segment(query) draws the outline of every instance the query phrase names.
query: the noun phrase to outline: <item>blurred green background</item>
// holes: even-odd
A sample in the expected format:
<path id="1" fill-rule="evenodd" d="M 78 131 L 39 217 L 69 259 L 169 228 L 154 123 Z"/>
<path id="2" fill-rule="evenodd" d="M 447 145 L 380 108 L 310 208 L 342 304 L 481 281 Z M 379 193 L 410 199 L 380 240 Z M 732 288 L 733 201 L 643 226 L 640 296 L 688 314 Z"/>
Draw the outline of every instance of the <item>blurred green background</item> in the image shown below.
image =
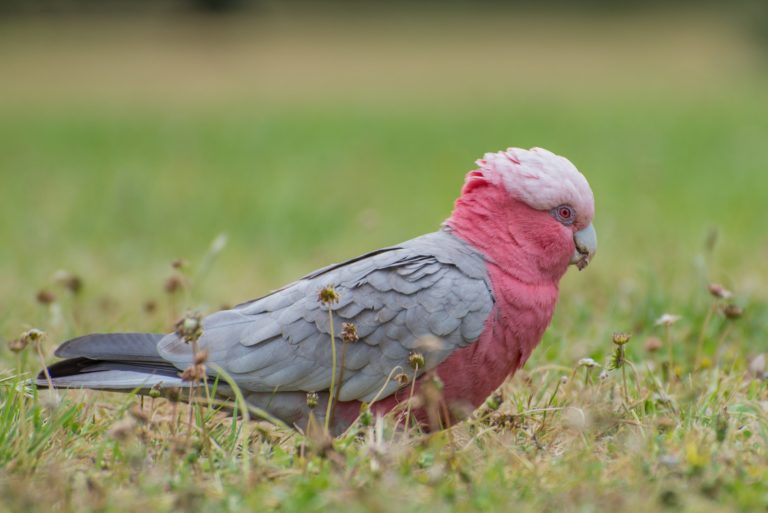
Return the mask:
<path id="1" fill-rule="evenodd" d="M 764 214 L 768 198 L 768 55 L 761 4 L 741 2 L 724 9 L 710 3 L 605 9 L 601 2 L 539 6 L 487 2 L 360 7 L 351 3 L 242 3 L 215 15 L 204 13 L 206 5 L 168 2 L 150 7 L 118 3 L 96 9 L 89 3 L 2 3 L 0 31 L 0 327 L 6 339 L 33 325 L 51 329 L 50 311 L 35 302 L 39 289 L 56 290 L 52 276 L 60 268 L 82 276 L 87 315 L 56 335 L 64 338 L 76 331 L 167 328 L 167 318 L 146 316 L 141 307 L 149 299 L 164 304 L 163 282 L 172 272 L 169 263 L 180 256 L 199 266 L 213 238 L 224 232 L 230 241 L 208 275 L 184 304 L 211 309 L 257 296 L 319 266 L 432 231 L 448 216 L 465 174 L 483 153 L 513 146 L 541 146 L 570 158 L 587 177 L 595 191 L 600 252 L 588 271 L 568 274 L 552 337 L 566 329 L 571 318 L 596 318 L 594 331 L 641 328 L 665 310 L 698 298 L 708 280 L 722 281 L 747 301 L 763 304 L 768 295 L 768 236 Z"/>

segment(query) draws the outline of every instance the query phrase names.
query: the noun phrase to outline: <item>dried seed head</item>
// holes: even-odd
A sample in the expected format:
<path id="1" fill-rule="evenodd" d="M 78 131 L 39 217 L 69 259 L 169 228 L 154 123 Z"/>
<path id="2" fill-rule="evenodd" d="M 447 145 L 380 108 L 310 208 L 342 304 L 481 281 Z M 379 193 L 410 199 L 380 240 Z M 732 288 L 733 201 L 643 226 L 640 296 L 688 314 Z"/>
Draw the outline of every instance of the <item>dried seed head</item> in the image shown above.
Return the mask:
<path id="1" fill-rule="evenodd" d="M 320 290 L 318 294 L 318 300 L 324 305 L 328 306 L 334 303 L 339 302 L 340 296 L 332 285 L 327 285 Z"/>
<path id="2" fill-rule="evenodd" d="M 143 309 L 146 314 L 150 314 L 150 315 L 156 312 L 157 308 L 157 304 L 155 301 L 151 300 L 147 300 L 143 305 Z"/>
<path id="3" fill-rule="evenodd" d="M 665 313 L 655 321 L 655 325 L 670 326 L 680 320 L 682 316 L 666 313 Z"/>
<path id="4" fill-rule="evenodd" d="M 83 284 L 82 280 L 79 276 L 64 270 L 60 270 L 54 273 L 53 279 L 54 281 L 68 290 L 73 294 L 78 294 L 82 290 Z"/>
<path id="5" fill-rule="evenodd" d="M 20 339 L 24 340 L 25 344 L 35 344 L 41 342 L 46 337 L 46 333 L 38 329 L 33 328 L 21 334 Z"/>
<path id="6" fill-rule="evenodd" d="M 48 305 L 55 302 L 55 296 L 50 290 L 42 289 L 36 294 L 36 298 L 37 302 L 43 305 Z"/>
<path id="7" fill-rule="evenodd" d="M 184 286 L 184 279 L 181 275 L 177 274 L 173 274 L 166 280 L 164 286 L 164 290 L 169 294 L 173 294 L 181 290 Z"/>
<path id="8" fill-rule="evenodd" d="M 180 373 L 180 376 L 183 381 L 193 381 L 196 373 L 194 369 L 194 366 L 188 366 L 184 371 Z"/>
<path id="9" fill-rule="evenodd" d="M 319 395 L 315 392 L 308 392 L 306 395 L 306 402 L 307 406 L 309 409 L 313 409 L 318 405 L 319 399 Z"/>
<path id="10" fill-rule="evenodd" d="M 630 341 L 631 337 L 630 333 L 617 332 L 613 334 L 612 340 L 615 345 L 621 346 L 626 344 Z"/>
<path id="11" fill-rule="evenodd" d="M 598 377 L 600 381 L 605 381 L 609 376 L 609 374 L 607 370 L 602 370 L 604 371 L 601 371 Z"/>
<path id="12" fill-rule="evenodd" d="M 188 382 L 193 382 L 195 383 L 204 380 L 206 376 L 206 369 L 205 365 L 199 364 L 193 364 L 186 368 L 180 375 L 181 379 Z"/>
<path id="13" fill-rule="evenodd" d="M 187 267 L 188 263 L 185 259 L 180 258 L 171 262 L 171 265 L 173 269 L 180 270 L 186 267 Z"/>
<path id="14" fill-rule="evenodd" d="M 198 312 L 189 312 L 175 324 L 175 334 L 188 343 L 197 341 L 201 337 L 203 332 L 202 325 L 202 315 Z"/>
<path id="15" fill-rule="evenodd" d="M 742 317 L 744 313 L 744 310 L 736 304 L 727 304 L 723 309 L 723 313 L 727 319 L 736 320 Z"/>
<path id="16" fill-rule="evenodd" d="M 583 358 L 579 360 L 577 366 L 582 367 L 592 368 L 600 366 L 601 365 L 594 360 L 595 359 L 589 358 Z"/>
<path id="17" fill-rule="evenodd" d="M 711 295 L 716 298 L 721 299 L 727 299 L 733 296 L 732 292 L 727 289 L 720 284 L 715 283 L 708 285 L 708 290 Z"/>
<path id="18" fill-rule="evenodd" d="M 353 323 L 342 323 L 342 332 L 341 337 L 343 342 L 349 343 L 353 343 L 359 341 L 359 337 L 357 333 L 356 325 Z"/>
<path id="19" fill-rule="evenodd" d="M 400 373 L 396 375 L 395 374 L 394 378 L 397 383 L 401 386 L 407 385 L 409 383 L 410 379 L 408 375 L 404 373 Z"/>
<path id="20" fill-rule="evenodd" d="M 24 350 L 28 344 L 27 340 L 21 337 L 8 341 L 8 347 L 11 352 L 18 353 Z"/>
<path id="21" fill-rule="evenodd" d="M 568 377 L 564 375 L 565 376 L 561 376 L 560 380 L 560 384 L 563 385 L 567 384 L 568 380 Z"/>
<path id="22" fill-rule="evenodd" d="M 194 361 L 195 365 L 200 365 L 204 364 L 207 360 L 209 355 L 207 349 L 202 349 L 195 354 L 195 358 Z"/>
<path id="23" fill-rule="evenodd" d="M 657 337 L 650 337 L 646 339 L 644 346 L 645 351 L 650 352 L 654 352 L 658 350 L 662 347 L 662 340 Z"/>
<path id="24" fill-rule="evenodd" d="M 423 354 L 416 352 L 411 352 L 408 357 L 408 360 L 411 367 L 415 369 L 423 369 L 425 364 L 425 360 Z"/>

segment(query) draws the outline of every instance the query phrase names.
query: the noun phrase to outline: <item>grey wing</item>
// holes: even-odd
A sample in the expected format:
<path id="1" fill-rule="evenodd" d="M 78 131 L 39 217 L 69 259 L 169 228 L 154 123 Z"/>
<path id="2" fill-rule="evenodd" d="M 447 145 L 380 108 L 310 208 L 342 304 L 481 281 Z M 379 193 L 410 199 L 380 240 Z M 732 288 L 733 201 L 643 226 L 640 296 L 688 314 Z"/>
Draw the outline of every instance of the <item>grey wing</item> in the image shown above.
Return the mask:
<path id="1" fill-rule="evenodd" d="M 343 353 L 343 380 L 339 389 L 339 400 L 369 400 L 388 396 L 401 386 L 392 376 L 402 372 L 411 377 L 414 371 L 409 364 L 410 352 L 420 352 L 425 358 L 424 371 L 434 368 L 457 349 L 472 344 L 481 334 L 494 302 L 482 258 L 450 234 L 439 232 L 388 250 L 381 251 L 321 270 L 272 294 L 229 310 L 218 312 L 206 318 L 200 346 L 209 350 L 209 360 L 229 372 L 242 388 L 256 392 L 329 390 L 331 384 L 332 364 L 331 327 L 332 321 L 339 370 Z M 169 335 L 157 346 L 161 356 L 182 369 L 191 361 L 191 349 L 174 335 Z M 340 296 L 339 302 L 326 306 L 318 300 L 318 291 L 331 284 Z M 343 344 L 341 337 L 343 323 L 354 323 L 359 337 L 358 342 Z"/>

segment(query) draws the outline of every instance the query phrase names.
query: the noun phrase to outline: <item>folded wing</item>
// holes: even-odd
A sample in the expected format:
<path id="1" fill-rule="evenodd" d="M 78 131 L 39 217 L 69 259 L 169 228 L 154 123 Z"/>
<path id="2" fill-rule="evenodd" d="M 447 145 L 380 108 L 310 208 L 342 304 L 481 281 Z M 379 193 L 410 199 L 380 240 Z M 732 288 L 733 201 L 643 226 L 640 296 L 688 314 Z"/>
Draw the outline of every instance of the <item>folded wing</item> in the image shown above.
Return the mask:
<path id="1" fill-rule="evenodd" d="M 480 336 L 494 303 L 483 257 L 449 232 L 441 231 L 317 271 L 294 283 L 267 296 L 212 315 L 204 319 L 204 332 L 199 344 L 209 351 L 209 361 L 229 372 L 243 389 L 254 392 L 321 391 L 330 389 L 332 368 L 331 325 L 332 321 L 340 370 L 342 353 L 344 361 L 339 399 L 369 401 L 389 395 L 402 385 L 391 378 L 401 372 L 411 377 L 414 371 L 409 364 L 409 353 L 419 351 L 425 358 L 425 367 L 420 373 L 435 367 L 457 349 L 471 344 Z M 158 354 L 179 368 L 185 368 L 192 359 L 190 347 L 172 333 L 158 343 Z M 344 345 L 341 338 L 342 323 L 354 323 L 360 341 Z M 318 298 L 319 290 L 332 285 L 340 297 L 337 303 L 325 305 Z"/>

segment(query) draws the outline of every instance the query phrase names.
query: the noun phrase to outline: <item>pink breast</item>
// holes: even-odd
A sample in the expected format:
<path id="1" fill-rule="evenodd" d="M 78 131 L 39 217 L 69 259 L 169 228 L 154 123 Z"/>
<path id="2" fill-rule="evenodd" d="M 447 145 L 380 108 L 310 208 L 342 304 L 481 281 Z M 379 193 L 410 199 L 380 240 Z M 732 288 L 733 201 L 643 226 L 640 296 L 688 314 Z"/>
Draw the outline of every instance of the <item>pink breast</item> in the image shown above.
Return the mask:
<path id="1" fill-rule="evenodd" d="M 496 299 L 496 303 L 490 315 L 483 332 L 477 341 L 452 353 L 436 370 L 443 384 L 443 397 L 447 405 L 466 411 L 475 409 L 510 376 L 523 365 L 539 342 L 552 317 L 557 297 L 557 285 L 526 285 L 509 279 L 497 268 L 491 265 L 490 272 Z M 374 412 L 384 414 L 409 397 L 411 392 L 410 387 L 405 387 L 394 394 L 374 404 L 372 408 Z M 359 412 L 360 404 L 357 400 L 338 404 L 338 416 L 349 422 L 353 422 Z M 428 419 L 425 411 L 418 410 L 413 413 L 421 423 L 426 425 Z M 416 390 L 418 391 L 423 376 L 417 382 Z"/>

